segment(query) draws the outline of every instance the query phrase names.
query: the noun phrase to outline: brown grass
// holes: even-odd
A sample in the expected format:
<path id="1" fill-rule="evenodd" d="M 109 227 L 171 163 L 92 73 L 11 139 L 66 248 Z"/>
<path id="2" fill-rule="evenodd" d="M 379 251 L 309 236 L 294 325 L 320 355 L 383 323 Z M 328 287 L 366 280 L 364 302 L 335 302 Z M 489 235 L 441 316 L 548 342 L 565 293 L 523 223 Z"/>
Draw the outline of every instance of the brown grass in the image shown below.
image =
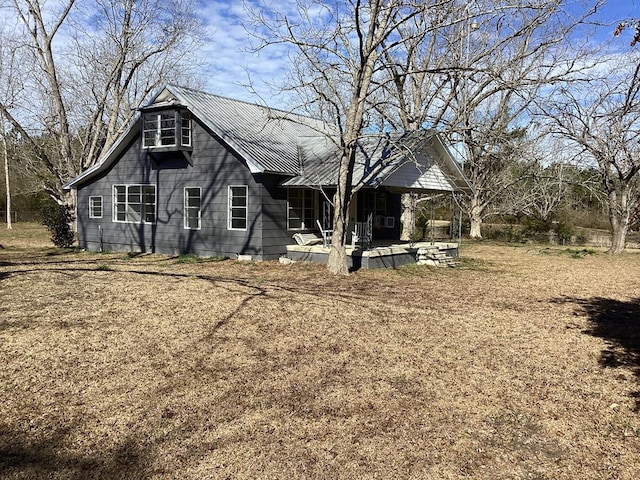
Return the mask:
<path id="1" fill-rule="evenodd" d="M 330 278 L 322 266 L 302 264 L 215 262 L 180 263 L 177 259 L 155 255 L 92 254 L 55 250 L 2 231 L 0 239 L 0 375 L 0 477 L 4 479 L 165 478 L 196 479 L 312 478 L 539 479 L 636 479 L 640 472 L 640 253 L 612 257 L 599 252 L 528 246 L 518 247 L 481 244 L 465 247 L 463 264 L 455 270 L 412 266 L 386 271 L 360 271 L 347 278 Z"/>

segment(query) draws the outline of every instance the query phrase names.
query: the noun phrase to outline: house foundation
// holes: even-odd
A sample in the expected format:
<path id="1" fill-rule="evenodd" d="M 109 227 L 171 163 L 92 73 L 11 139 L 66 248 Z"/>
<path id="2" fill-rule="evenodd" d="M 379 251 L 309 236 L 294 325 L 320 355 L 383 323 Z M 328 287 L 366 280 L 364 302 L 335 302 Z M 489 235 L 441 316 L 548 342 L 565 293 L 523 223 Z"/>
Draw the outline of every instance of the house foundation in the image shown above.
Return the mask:
<path id="1" fill-rule="evenodd" d="M 435 266 L 453 266 L 458 263 L 459 251 L 457 244 L 440 242 L 434 243 L 425 242 L 403 243 L 374 246 L 366 250 L 346 246 L 349 268 L 353 270 L 363 269 L 394 268 L 409 264 L 419 264 Z M 293 261 L 327 263 L 330 248 L 326 248 L 321 245 L 288 245 L 286 257 Z"/>

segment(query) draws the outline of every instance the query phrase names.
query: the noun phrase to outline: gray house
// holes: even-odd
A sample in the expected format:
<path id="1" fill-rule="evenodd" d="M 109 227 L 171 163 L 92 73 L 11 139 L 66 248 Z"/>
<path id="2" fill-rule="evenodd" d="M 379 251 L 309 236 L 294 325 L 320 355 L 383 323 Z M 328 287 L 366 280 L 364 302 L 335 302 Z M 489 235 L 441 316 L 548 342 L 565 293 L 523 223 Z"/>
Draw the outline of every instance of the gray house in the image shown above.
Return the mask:
<path id="1" fill-rule="evenodd" d="M 142 108 L 130 126 L 99 162 L 65 185 L 65 189 L 76 189 L 78 238 L 80 246 L 89 250 L 152 252 L 168 254 L 192 253 L 203 256 L 235 257 L 245 255 L 257 260 L 277 258 L 286 253 L 295 233 L 311 233 L 331 226 L 331 209 L 329 201 L 334 190 L 337 158 L 331 140 L 331 128 L 320 120 L 171 85 L 164 88 L 147 107 Z M 399 239 L 400 194 L 408 191 L 427 192 L 464 190 L 469 186 L 456 163 L 436 134 L 422 133 L 395 137 L 375 137 L 363 142 L 354 180 L 362 186 L 354 203 L 353 222 L 369 219 L 374 239 Z"/>

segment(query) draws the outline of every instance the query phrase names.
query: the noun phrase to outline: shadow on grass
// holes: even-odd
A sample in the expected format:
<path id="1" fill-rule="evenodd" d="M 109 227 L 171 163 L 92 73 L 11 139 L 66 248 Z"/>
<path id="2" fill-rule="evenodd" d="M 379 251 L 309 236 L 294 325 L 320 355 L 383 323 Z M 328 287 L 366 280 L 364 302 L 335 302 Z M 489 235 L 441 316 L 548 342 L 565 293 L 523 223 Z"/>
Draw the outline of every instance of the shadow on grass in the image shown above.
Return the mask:
<path id="1" fill-rule="evenodd" d="M 583 333 L 604 339 L 607 343 L 607 347 L 601 352 L 599 363 L 606 368 L 626 368 L 630 370 L 640 379 L 640 298 L 629 301 L 623 301 L 607 298 L 596 297 L 588 299 L 564 297 L 556 300 L 557 303 L 572 303 L 578 306 L 578 313 L 586 315 L 591 325 Z M 636 412 L 640 412 L 640 390 L 631 394 L 636 400 Z"/>
<path id="2" fill-rule="evenodd" d="M 101 449 L 97 451 L 74 455 L 65 448 L 67 438 L 71 432 L 68 427 L 53 431 L 43 438 L 34 439 L 24 432 L 16 432 L 0 425 L 0 470 L 3 478 L 54 478 L 77 480 L 89 478 L 100 479 L 113 479 L 117 478 L 140 479 L 148 477 L 151 460 L 149 453 L 142 445 L 142 443 L 131 437 L 125 439 L 113 449 Z"/>

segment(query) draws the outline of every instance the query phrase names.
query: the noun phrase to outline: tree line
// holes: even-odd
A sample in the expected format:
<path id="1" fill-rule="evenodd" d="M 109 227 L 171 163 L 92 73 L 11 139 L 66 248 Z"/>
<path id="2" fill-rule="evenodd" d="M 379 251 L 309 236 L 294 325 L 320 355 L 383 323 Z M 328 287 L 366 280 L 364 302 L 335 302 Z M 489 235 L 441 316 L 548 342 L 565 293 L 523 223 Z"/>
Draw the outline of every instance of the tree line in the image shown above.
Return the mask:
<path id="1" fill-rule="evenodd" d="M 365 138 L 391 132 L 436 131 L 455 146 L 474 191 L 458 199 L 469 220 L 471 237 L 481 237 L 483 221 L 498 214 L 536 215 L 545 220 L 555 213 L 569 189 L 579 184 L 587 196 L 604 199 L 614 240 L 610 252 L 621 252 L 638 202 L 639 145 L 638 140 L 638 100 L 640 54 L 621 39 L 614 39 L 614 27 L 602 23 L 601 12 L 606 0 L 554 1 L 512 0 L 439 0 L 431 2 L 412 0 L 299 0 L 285 5 L 248 1 L 245 26 L 250 35 L 248 48 L 257 51 L 287 44 L 292 60 L 278 87 L 292 99 L 291 108 L 317 116 L 336 126 L 335 147 L 340 159 L 329 270 L 343 275 L 348 272 L 345 246 L 351 200 L 362 185 L 351 185 L 356 153 Z M 5 14 L 0 47 L 0 112 L 2 144 L 18 145 L 11 162 L 60 204 L 74 205 L 73 195 L 61 190 L 62 184 L 96 162 L 131 120 L 133 111 L 156 87 L 168 80 L 193 86 L 200 66 L 191 54 L 206 37 L 193 3 L 185 0 L 68 0 L 44 11 L 44 2 L 33 0 L 6 0 L 0 4 Z M 610 39 L 593 36 L 606 30 Z M 412 226 L 405 216 L 406 236 Z M 413 202 L 404 200 L 407 211 Z"/>

